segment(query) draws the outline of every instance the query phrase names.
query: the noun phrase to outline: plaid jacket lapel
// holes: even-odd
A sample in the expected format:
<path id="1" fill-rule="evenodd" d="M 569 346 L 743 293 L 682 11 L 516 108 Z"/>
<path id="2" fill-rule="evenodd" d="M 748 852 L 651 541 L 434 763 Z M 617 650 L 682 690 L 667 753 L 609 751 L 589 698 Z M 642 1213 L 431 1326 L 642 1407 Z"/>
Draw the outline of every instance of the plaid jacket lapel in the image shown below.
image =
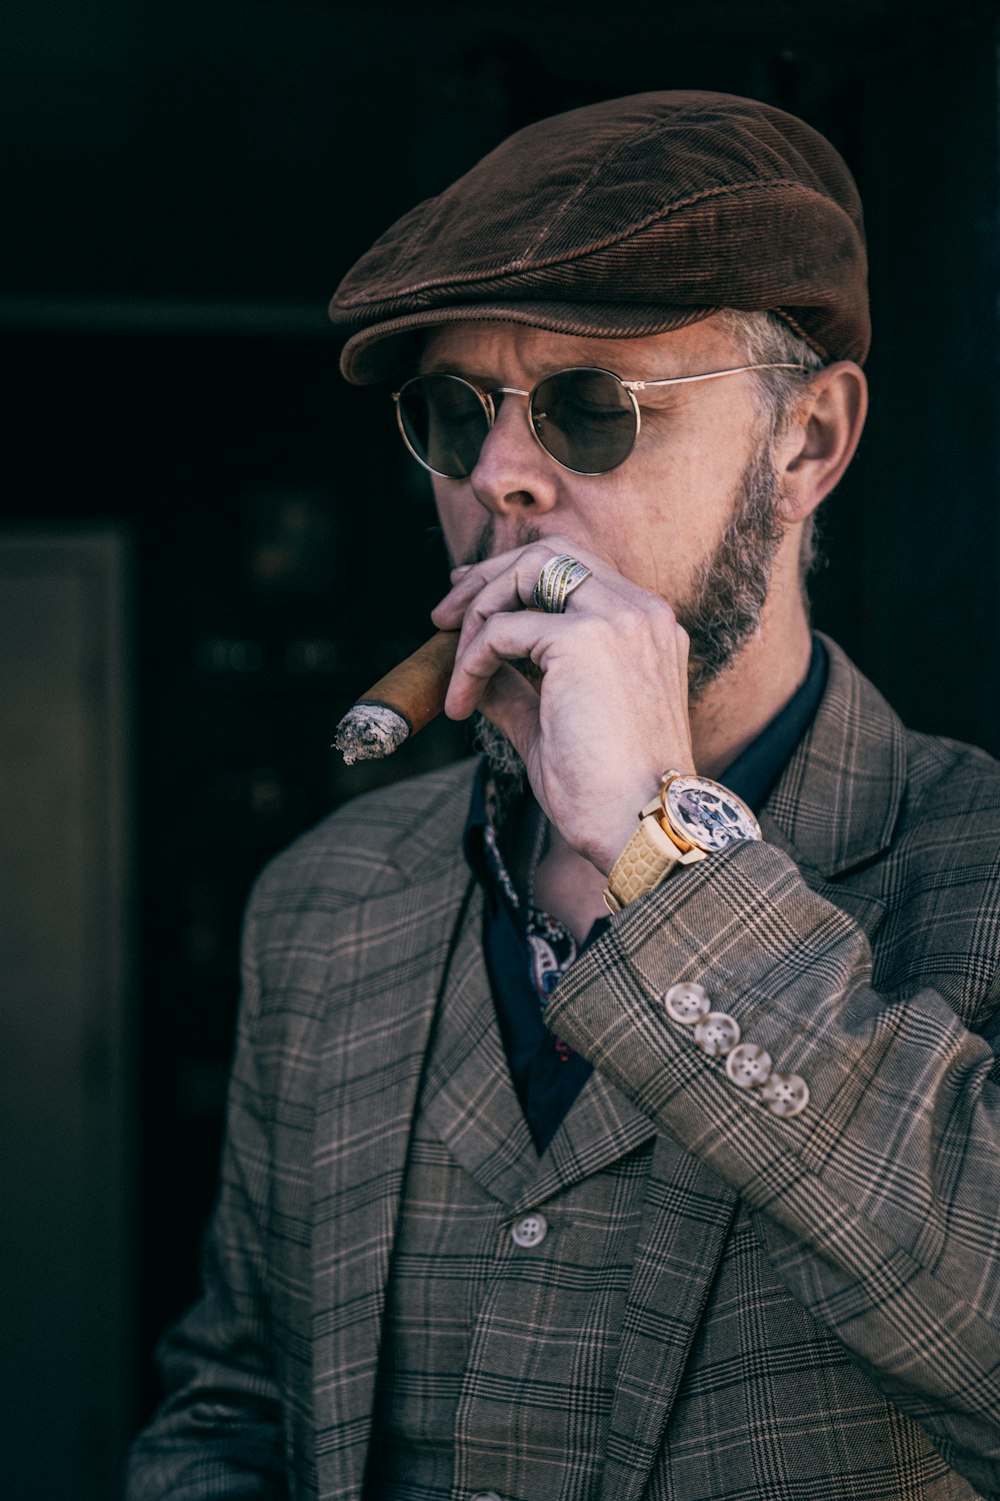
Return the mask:
<path id="1" fill-rule="evenodd" d="M 600 1074 L 592 1074 L 541 1158 L 537 1155 L 512 1084 L 494 1008 L 482 946 L 482 893 L 477 887 L 450 968 L 444 996 L 443 1016 L 429 1070 L 426 1115 L 459 1164 L 514 1214 L 527 1212 L 639 1147 L 655 1133 L 655 1126 Z"/>
<path id="2" fill-rule="evenodd" d="M 822 636 L 830 660 L 826 688 L 813 723 L 794 752 L 760 815 L 763 838 L 788 852 L 807 876 L 831 879 L 877 856 L 890 842 L 898 818 L 906 780 L 906 732 L 892 709 L 831 639 Z"/>
<path id="3" fill-rule="evenodd" d="M 441 1020 L 428 1061 L 424 1108 L 427 1121 L 465 1172 L 496 1200 L 512 1207 L 536 1171 L 537 1156 L 511 1080 L 495 1013 L 482 944 L 483 896 L 477 886 L 470 903 L 469 917 L 452 961 L 444 992 Z"/>
<path id="4" fill-rule="evenodd" d="M 470 877 L 463 860 L 458 859 L 468 777 L 464 774 L 447 811 L 400 853 L 400 885 L 359 905 L 338 938 L 330 975 L 331 997 L 325 1039 L 317 1065 L 322 1084 L 317 1098 L 313 1154 L 313 1396 L 319 1501 L 356 1501 L 361 1495 L 375 1393 L 377 1360 L 387 1276 L 408 1144 L 437 997 L 459 920 L 466 911 Z M 369 961 L 376 947 L 381 958 L 377 965 Z"/>

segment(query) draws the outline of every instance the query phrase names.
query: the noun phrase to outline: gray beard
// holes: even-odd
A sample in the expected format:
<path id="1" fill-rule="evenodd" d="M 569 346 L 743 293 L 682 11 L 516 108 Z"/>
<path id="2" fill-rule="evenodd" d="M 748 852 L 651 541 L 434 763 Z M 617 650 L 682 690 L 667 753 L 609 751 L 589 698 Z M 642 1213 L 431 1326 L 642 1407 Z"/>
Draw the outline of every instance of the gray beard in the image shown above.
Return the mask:
<path id="1" fill-rule="evenodd" d="M 743 473 L 730 520 L 713 552 L 697 567 L 689 597 L 675 605 L 676 617 L 689 636 L 689 702 L 697 703 L 709 686 L 727 670 L 746 643 L 759 631 L 762 612 L 769 591 L 773 561 L 783 535 L 777 512 L 781 496 L 768 442 L 761 443 Z"/>
<path id="2" fill-rule="evenodd" d="M 777 513 L 780 492 L 768 442 L 761 442 L 743 473 L 729 521 L 712 553 L 698 565 L 688 598 L 674 605 L 676 617 L 689 636 L 689 703 L 698 703 L 709 686 L 725 673 L 748 640 L 757 633 L 769 588 L 773 561 L 783 534 Z M 501 809 L 525 787 L 525 765 L 509 738 L 481 713 L 473 714 L 474 747 L 486 757 L 496 783 Z M 493 525 L 491 517 L 472 552 L 463 561 L 471 564 L 489 557 L 493 546 Z M 539 531 L 531 527 L 518 540 L 521 546 L 538 539 Z"/>

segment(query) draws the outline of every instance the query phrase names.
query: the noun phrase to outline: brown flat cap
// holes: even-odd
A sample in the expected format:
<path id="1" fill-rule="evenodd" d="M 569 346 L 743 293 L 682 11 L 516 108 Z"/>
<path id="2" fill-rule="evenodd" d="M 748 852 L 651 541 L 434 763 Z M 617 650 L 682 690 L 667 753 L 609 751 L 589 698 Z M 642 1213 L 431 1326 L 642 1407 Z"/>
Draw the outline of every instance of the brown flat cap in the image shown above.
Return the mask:
<path id="1" fill-rule="evenodd" d="M 870 339 L 862 210 L 855 184 L 840 156 L 825 138 L 796 117 L 759 102 L 722 94 L 686 91 L 649 93 L 601 103 L 540 121 L 513 135 L 437 198 L 428 199 L 398 221 L 344 277 L 330 304 L 330 317 L 346 338 L 340 365 L 348 380 L 363 385 L 394 375 L 415 352 L 415 331 L 451 321 L 500 319 L 588 337 L 637 337 L 681 327 L 724 307 L 775 312 L 825 358 L 864 361 Z"/>

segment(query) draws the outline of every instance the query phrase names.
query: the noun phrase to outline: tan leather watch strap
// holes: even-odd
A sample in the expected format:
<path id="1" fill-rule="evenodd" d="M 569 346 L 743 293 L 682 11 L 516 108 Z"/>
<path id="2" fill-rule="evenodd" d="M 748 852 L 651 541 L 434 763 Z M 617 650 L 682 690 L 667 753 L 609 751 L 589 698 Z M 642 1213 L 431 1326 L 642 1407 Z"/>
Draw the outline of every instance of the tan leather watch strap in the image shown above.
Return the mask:
<path id="1" fill-rule="evenodd" d="M 706 858 L 705 852 L 694 848 L 684 852 L 664 831 L 659 816 L 661 801 L 658 795 L 640 813 L 638 826 L 612 867 L 604 894 L 605 903 L 611 913 L 617 912 L 636 898 L 652 890 L 664 880 L 677 864 L 688 864 Z"/>

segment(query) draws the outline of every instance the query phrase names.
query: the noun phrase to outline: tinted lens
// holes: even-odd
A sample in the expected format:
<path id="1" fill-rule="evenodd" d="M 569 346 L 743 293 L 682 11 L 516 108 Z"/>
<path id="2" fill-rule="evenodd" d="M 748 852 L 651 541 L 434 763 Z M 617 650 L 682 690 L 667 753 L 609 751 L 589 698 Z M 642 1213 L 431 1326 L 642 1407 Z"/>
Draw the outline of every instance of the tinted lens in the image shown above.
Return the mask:
<path id="1" fill-rule="evenodd" d="M 560 463 L 571 470 L 584 474 L 603 474 L 621 464 L 631 451 L 637 434 L 636 413 L 628 392 L 614 374 L 598 369 L 578 368 L 559 372 L 541 381 L 534 391 L 531 412 L 534 429 L 545 449 Z"/>
<path id="2" fill-rule="evenodd" d="M 460 377 L 444 374 L 429 374 L 410 379 L 400 390 L 397 402 L 398 421 L 406 442 L 415 456 L 433 472 L 448 478 L 461 479 L 471 474 L 489 430 L 488 414 L 476 390 Z"/>

